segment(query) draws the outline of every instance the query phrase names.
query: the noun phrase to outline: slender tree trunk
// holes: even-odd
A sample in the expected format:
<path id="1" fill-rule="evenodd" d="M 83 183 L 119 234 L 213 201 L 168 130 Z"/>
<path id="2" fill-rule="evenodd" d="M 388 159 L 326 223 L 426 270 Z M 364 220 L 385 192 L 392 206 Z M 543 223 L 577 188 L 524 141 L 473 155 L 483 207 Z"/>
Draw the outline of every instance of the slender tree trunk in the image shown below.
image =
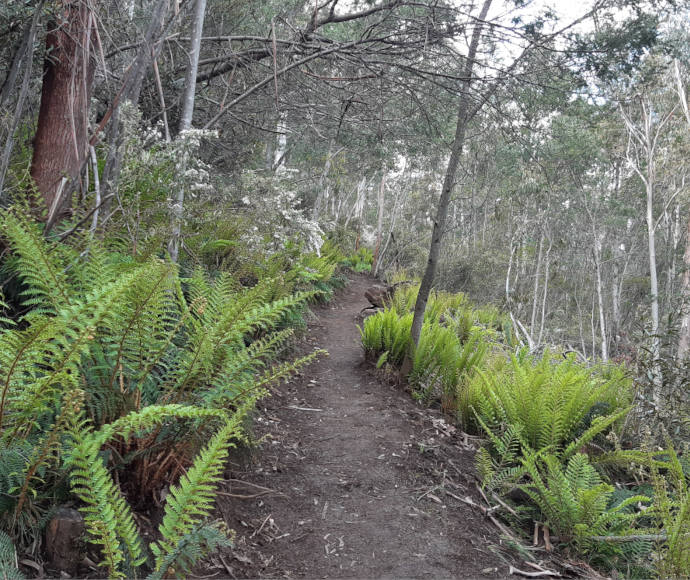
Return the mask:
<path id="1" fill-rule="evenodd" d="M 545 269 L 543 281 L 543 292 L 541 310 L 540 325 L 538 337 L 536 342 L 537 346 L 541 344 L 545 322 L 547 300 L 549 280 L 550 260 L 550 253 L 554 242 L 549 237 L 549 245 L 546 252 L 545 261 Z"/>
<path id="2" fill-rule="evenodd" d="M 98 225 L 99 212 L 101 203 L 101 196 L 100 181 L 98 163 L 96 152 L 94 146 L 89 147 L 90 156 L 94 179 L 94 189 L 95 195 L 94 208 L 90 230 L 91 237 L 95 235 Z"/>
<path id="3" fill-rule="evenodd" d="M 62 1 L 57 20 L 50 24 L 46 38 L 46 54 L 41 99 L 31 167 L 31 175 L 48 211 L 46 219 L 48 230 L 55 223 L 68 215 L 72 191 L 72 184 L 78 182 L 80 174 L 88 155 L 88 116 L 94 72 L 92 44 L 95 32 L 95 18 L 88 3 L 80 0 Z"/>
<path id="4" fill-rule="evenodd" d="M 355 202 L 345 222 L 344 227 L 346 230 L 352 218 L 362 221 L 361 220 L 366 197 L 366 176 L 363 176 L 358 184 Z"/>
<path id="5" fill-rule="evenodd" d="M 686 233 L 686 245 L 683 259 L 684 265 L 684 269 L 680 292 L 681 296 L 682 313 L 678 339 L 677 352 L 677 356 L 678 360 L 683 360 L 687 357 L 690 350 L 690 216 L 688 219 Z M 677 59 L 674 62 L 674 73 L 679 100 L 689 128 L 690 128 L 690 109 L 683 82 L 681 75 L 679 63 Z"/>
<path id="6" fill-rule="evenodd" d="M 613 252 L 613 256 L 611 290 L 611 296 L 612 304 L 611 317 L 609 327 L 609 333 L 611 338 L 613 355 L 616 355 L 616 348 L 620 340 L 621 316 L 621 290 L 620 281 L 622 277 L 621 272 L 620 260 L 622 259 L 622 253 L 620 249 L 620 244 L 617 244 Z"/>
<path id="7" fill-rule="evenodd" d="M 456 174 L 463 148 L 468 124 L 470 120 L 470 90 L 472 83 L 473 68 L 485 19 L 493 0 L 484 0 L 480 13 L 474 27 L 463 74 L 464 80 L 458 109 L 456 130 L 451 149 L 451 153 L 444 179 L 433 227 L 432 236 L 426 269 L 422 279 L 414 311 L 414 315 L 411 330 L 411 341 L 414 349 L 419 344 L 426 307 L 438 265 L 443 236 L 445 232 L 450 196 L 454 187 Z M 411 370 L 411 357 L 408 356 L 405 362 L 405 372 Z"/>
<path id="8" fill-rule="evenodd" d="M 196 81 L 205 13 L 206 9 L 206 0 L 196 0 L 194 11 L 188 63 L 185 76 L 184 94 L 182 100 L 182 108 L 179 126 L 179 137 L 184 138 L 184 132 L 191 128 L 195 101 Z M 171 260 L 176 263 L 178 259 L 182 225 L 184 212 L 184 202 L 186 185 L 182 179 L 178 187 L 175 202 L 172 209 L 172 232 L 168 247 Z M 186 157 L 181 160 L 181 173 L 183 174 L 189 161 Z"/>
<path id="9" fill-rule="evenodd" d="M 179 124 L 179 131 L 180 133 L 191 128 L 192 124 L 196 90 L 196 79 L 200 54 L 201 41 L 206 9 L 206 0 L 196 0 L 194 7 L 190 45 L 184 83 L 184 91 L 182 99 L 182 106 Z"/>
<path id="10" fill-rule="evenodd" d="M 651 379 L 653 400 L 657 407 L 662 406 L 661 390 L 663 383 L 663 378 L 661 366 L 661 354 L 659 302 L 655 235 L 656 225 L 653 212 L 656 178 L 656 144 L 663 128 L 673 115 L 675 107 L 661 117 L 653 109 L 650 102 L 641 99 L 642 122 L 639 128 L 621 107 L 624 122 L 631 138 L 637 142 L 638 152 L 637 156 L 633 155 L 629 147 L 627 152 L 628 160 L 633 169 L 638 175 L 645 186 L 646 196 L 646 210 L 645 214 L 648 238 L 648 254 L 650 273 L 651 316 L 651 337 L 650 352 L 652 359 L 650 368 L 652 375 Z"/>
<path id="11" fill-rule="evenodd" d="M 386 236 L 386 240 L 376 262 L 373 272 L 374 277 L 377 277 L 378 275 L 383 258 L 387 250 L 393 234 L 399 212 L 402 205 L 400 199 L 402 194 L 401 189 L 399 189 L 393 205 L 393 209 L 390 226 L 388 230 L 388 235 Z"/>
<path id="12" fill-rule="evenodd" d="M 681 286 L 681 295 L 683 310 L 679 332 L 677 351 L 677 356 L 678 360 L 682 360 L 686 359 L 690 350 L 690 216 L 688 219 L 686 233 L 686 244 L 683 259 L 683 263 L 684 269 Z"/>
<path id="13" fill-rule="evenodd" d="M 273 133 L 269 133 L 266 141 L 264 161 L 264 167 L 266 171 L 271 172 L 273 171 L 273 166 L 275 150 L 275 146 L 276 138 Z"/>
<path id="14" fill-rule="evenodd" d="M 603 293 L 603 288 L 601 270 L 601 240 L 595 236 L 595 242 L 593 252 L 593 257 L 595 266 L 596 282 L 596 289 L 598 305 L 599 319 L 599 323 L 601 338 L 601 357 L 604 362 L 608 361 L 608 338 L 606 332 L 606 328 Z"/>
<path id="15" fill-rule="evenodd" d="M 383 168 L 378 195 L 378 204 L 377 222 L 376 239 L 373 257 L 373 266 L 374 270 L 378 270 L 378 265 L 380 249 L 382 241 L 383 229 L 383 219 L 385 207 L 385 190 L 386 172 Z"/>
<path id="16" fill-rule="evenodd" d="M 279 115 L 278 121 L 276 127 L 278 133 L 276 141 L 276 147 L 274 151 L 273 170 L 277 173 L 284 171 L 285 163 L 288 151 L 287 134 L 288 129 L 287 124 L 288 118 L 287 111 L 283 111 Z"/>
<path id="17" fill-rule="evenodd" d="M 331 137 L 329 144 L 323 170 L 319 179 L 316 198 L 312 213 L 312 220 L 318 222 L 320 218 L 324 203 L 328 201 L 328 176 L 330 172 L 331 165 L 334 154 L 335 143 L 335 139 Z"/>
<path id="18" fill-rule="evenodd" d="M 103 208 L 104 220 L 108 217 L 111 201 L 116 190 L 122 163 L 123 150 L 122 143 L 120 114 L 121 110 L 120 105 L 125 102 L 129 102 L 134 105 L 138 104 L 142 86 L 150 62 L 157 57 L 162 43 L 157 42 L 163 33 L 165 19 L 168 12 L 170 0 L 158 0 L 153 9 L 144 37 L 131 66 L 128 70 L 120 90 L 114 98 L 109 111 L 110 116 L 106 138 L 107 145 L 105 162 L 101 178 L 102 194 L 104 198 Z"/>
<path id="19" fill-rule="evenodd" d="M 530 333 L 534 336 L 535 330 L 539 290 L 539 285 L 541 270 L 542 255 L 543 249 L 544 234 L 542 233 L 540 236 L 537 255 L 537 259 L 534 278 L 533 301 L 530 322 Z"/>

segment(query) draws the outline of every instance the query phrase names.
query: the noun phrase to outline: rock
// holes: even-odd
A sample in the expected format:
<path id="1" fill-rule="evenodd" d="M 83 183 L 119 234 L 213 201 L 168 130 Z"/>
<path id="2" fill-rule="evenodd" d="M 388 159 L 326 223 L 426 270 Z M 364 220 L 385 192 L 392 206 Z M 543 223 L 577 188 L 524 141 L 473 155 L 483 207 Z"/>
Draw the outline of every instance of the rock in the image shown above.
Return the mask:
<path id="1" fill-rule="evenodd" d="M 384 308 L 386 302 L 392 298 L 395 289 L 393 286 L 373 285 L 365 291 L 364 296 L 369 301 L 372 306 L 367 308 Z"/>
<path id="2" fill-rule="evenodd" d="M 85 543 L 81 540 L 86 528 L 82 516 L 76 509 L 65 507 L 60 507 L 55 515 L 48 525 L 46 531 L 46 553 L 48 557 L 48 567 L 74 576 L 78 571 L 79 566 L 85 556 Z"/>

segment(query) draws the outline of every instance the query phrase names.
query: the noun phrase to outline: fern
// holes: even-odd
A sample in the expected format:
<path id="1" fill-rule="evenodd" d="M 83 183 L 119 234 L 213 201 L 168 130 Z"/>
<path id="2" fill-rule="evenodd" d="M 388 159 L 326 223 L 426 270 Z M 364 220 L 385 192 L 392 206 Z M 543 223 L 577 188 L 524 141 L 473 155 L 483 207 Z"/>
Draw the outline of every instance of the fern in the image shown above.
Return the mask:
<path id="1" fill-rule="evenodd" d="M 66 276 L 64 272 L 66 264 L 56 253 L 57 246 L 49 246 L 41 236 L 37 227 L 29 223 L 25 217 L 21 217 L 12 211 L 5 211 L 0 216 L 0 223 L 5 237 L 11 244 L 16 262 L 16 268 L 27 288 L 23 293 L 26 297 L 24 304 L 38 307 L 38 312 L 47 313 L 56 313 L 62 306 L 70 304 L 71 300 Z"/>
<path id="2" fill-rule="evenodd" d="M 666 460 L 663 464 L 667 473 L 666 478 L 661 475 L 660 462 L 655 460 L 654 456 L 649 451 L 649 463 L 651 467 L 651 476 L 654 487 L 654 499 L 653 512 L 659 525 L 666 535 L 666 540 L 660 550 L 656 565 L 660 577 L 679 578 L 690 576 L 690 486 L 684 472 L 681 462 L 670 441 L 667 438 Z"/>
<path id="3" fill-rule="evenodd" d="M 603 400 L 611 411 L 605 419 L 599 419 L 574 442 L 568 446 L 568 455 L 572 455 L 579 447 L 591 441 L 593 437 L 625 415 L 631 395 L 630 383 L 606 379 L 599 369 L 588 369 L 577 364 L 572 358 L 558 363 L 553 356 L 546 354 L 539 362 L 532 357 L 521 359 L 514 355 L 508 365 L 499 365 L 488 371 L 482 369 L 469 379 L 466 391 L 460 399 L 460 412 L 466 424 L 472 427 L 473 419 L 470 409 L 474 408 L 484 422 L 491 427 L 505 423 L 521 426 L 523 435 L 533 449 L 561 448 L 568 442 L 573 441 L 591 409 Z"/>
<path id="4" fill-rule="evenodd" d="M 544 519 L 563 541 L 575 540 L 581 549 L 586 551 L 592 547 L 592 537 L 628 532 L 632 524 L 643 515 L 643 512 L 628 512 L 626 508 L 642 502 L 647 504 L 651 501 L 649 497 L 641 495 L 632 496 L 612 507 L 610 501 L 615 488 L 603 482 L 595 469 L 590 464 L 586 455 L 580 453 L 573 455 L 564 467 L 558 457 L 548 453 L 526 452 L 523 461 L 523 465 L 530 478 L 530 483 L 520 485 L 539 509 Z"/>
<path id="5" fill-rule="evenodd" d="M 34 537 L 54 502 L 60 482 L 68 479 L 73 495 L 81 501 L 90 541 L 100 547 L 102 565 L 112 577 L 135 576 L 147 556 L 129 507 L 111 474 L 110 452 L 129 468 L 121 471 L 128 484 L 138 483 L 140 494 L 152 493 L 148 481 L 136 479 L 151 458 L 146 447 L 149 440 L 171 460 L 180 453 L 180 470 L 194 457 L 203 436 L 219 430 L 171 494 L 162 537 L 155 546 L 159 551 L 160 576 L 171 569 L 184 573 L 201 554 L 224 543 L 221 530 L 203 525 L 225 454 L 241 433 L 240 424 L 259 396 L 265 395 L 270 385 L 292 375 L 325 351 L 319 351 L 272 366 L 308 303 L 327 294 L 337 260 L 332 255 L 303 257 L 298 271 L 291 272 L 287 254 L 258 267 L 271 275 L 244 289 L 231 274 L 221 273 L 213 278 L 198 270 L 189 279 L 180 279 L 175 266 L 153 258 L 142 263 L 87 236 L 72 235 L 69 245 L 49 243 L 18 211 L 1 213 L 2 234 L 14 252 L 8 265 L 25 284 L 24 303 L 31 310 L 15 325 L 0 317 L 0 485 L 0 519 L 18 543 L 27 543 L 27 528 Z M 153 480 L 175 482 L 179 473 L 161 471 Z M 0 294 L 0 310 L 7 308 Z"/>
<path id="6" fill-rule="evenodd" d="M 4 580 L 22 580 L 25 578 L 18 569 L 18 561 L 15 548 L 11 538 L 4 531 L 0 530 L 0 577 Z"/>
<path id="7" fill-rule="evenodd" d="M 480 448 L 476 458 L 476 462 L 483 487 L 500 492 L 505 491 L 504 487 L 514 487 L 525 472 L 524 468 L 521 464 L 522 452 L 527 446 L 518 426 L 508 425 L 502 434 L 498 434 L 485 425 L 480 417 L 476 417 L 489 439 L 489 444 Z"/>
<path id="8" fill-rule="evenodd" d="M 194 464 L 182 478 L 177 486 L 172 486 L 166 505 L 163 520 L 159 528 L 162 539 L 150 546 L 155 558 L 155 571 L 161 571 L 172 553 L 178 550 L 185 537 L 193 531 L 199 519 L 208 516 L 213 508 L 216 484 L 220 481 L 231 440 L 241 436 L 241 421 L 245 413 L 244 409 L 227 421 L 205 448 L 201 452 Z"/>
<path id="9" fill-rule="evenodd" d="M 198 524 L 189 532 L 184 535 L 178 542 L 174 550 L 165 555 L 157 569 L 147 576 L 147 580 L 162 580 L 167 573 L 174 572 L 178 578 L 184 578 L 188 576 L 194 565 L 205 556 L 223 547 L 228 547 L 232 545 L 232 533 L 227 530 L 222 522 L 215 524 Z"/>
<path id="10" fill-rule="evenodd" d="M 70 481 L 73 493 L 87 505 L 82 510 L 88 531 L 92 536 L 91 542 L 101 546 L 103 565 L 111 576 L 125 577 L 120 565 L 126 560 L 134 568 L 145 562 L 140 539 L 137 533 L 131 511 L 108 472 L 99 455 L 101 447 L 116 435 L 126 439 L 133 434 L 149 430 L 171 418 L 186 419 L 206 419 L 224 416 L 221 411 L 176 405 L 151 406 L 102 427 L 99 431 L 91 432 L 83 420 L 73 421 L 70 431 L 73 441 L 73 447 L 65 462 L 71 472 Z M 237 421 L 228 422 L 234 425 Z"/>

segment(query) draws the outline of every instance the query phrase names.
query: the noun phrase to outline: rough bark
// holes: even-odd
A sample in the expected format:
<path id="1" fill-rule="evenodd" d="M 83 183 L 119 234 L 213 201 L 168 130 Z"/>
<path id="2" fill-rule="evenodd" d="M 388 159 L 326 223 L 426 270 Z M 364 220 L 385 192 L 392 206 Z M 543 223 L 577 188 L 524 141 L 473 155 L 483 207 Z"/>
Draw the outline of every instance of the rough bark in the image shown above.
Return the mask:
<path id="1" fill-rule="evenodd" d="M 48 211 L 46 219 L 48 228 L 68 214 L 71 200 L 72 184 L 78 184 L 79 176 L 88 154 L 88 115 L 94 71 L 94 63 L 92 45 L 95 33 L 95 18 L 87 2 L 77 1 L 63 1 L 58 19 L 50 24 L 46 38 L 46 54 L 40 107 L 31 168 L 31 175 Z"/>
<path id="2" fill-rule="evenodd" d="M 493 0 L 484 0 L 480 13 L 476 21 L 472 35 L 463 75 L 464 80 L 458 108 L 456 131 L 451 148 L 451 154 L 445 175 L 433 228 L 428 260 L 415 306 L 411 334 L 412 343 L 414 348 L 419 344 L 426 307 L 437 269 L 443 236 L 446 226 L 450 197 L 455 184 L 455 178 L 464 145 L 467 126 L 471 116 L 471 108 L 470 91 L 472 80 L 473 68 L 485 19 Z M 410 365 L 408 357 L 405 367 Z"/>

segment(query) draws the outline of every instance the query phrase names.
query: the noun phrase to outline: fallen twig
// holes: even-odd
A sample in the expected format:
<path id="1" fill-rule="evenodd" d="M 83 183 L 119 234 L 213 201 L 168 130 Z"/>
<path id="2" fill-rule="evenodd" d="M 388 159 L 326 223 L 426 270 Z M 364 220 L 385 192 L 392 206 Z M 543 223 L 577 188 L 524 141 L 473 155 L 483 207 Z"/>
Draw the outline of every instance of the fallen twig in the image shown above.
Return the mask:
<path id="1" fill-rule="evenodd" d="M 235 494 L 227 492 L 220 491 L 216 491 L 217 494 L 222 496 L 227 497 L 238 499 L 252 499 L 270 494 L 285 495 L 279 492 L 269 491 L 262 491 L 258 493 L 254 494 Z"/>
<path id="2" fill-rule="evenodd" d="M 322 409 L 314 408 L 300 407 L 292 405 L 286 407 L 286 408 L 294 410 L 304 411 L 321 412 L 324 410 Z"/>
<path id="3" fill-rule="evenodd" d="M 532 572 L 524 571 L 516 568 L 510 565 L 509 570 L 509 575 L 519 575 L 527 577 L 562 577 L 559 573 L 552 571 L 548 570 L 544 570 Z"/>
<path id="4" fill-rule="evenodd" d="M 253 483 L 233 478 L 225 479 L 226 482 L 237 483 L 244 485 L 251 486 L 264 491 L 269 492 L 276 493 L 280 493 L 272 489 Z"/>
<path id="5" fill-rule="evenodd" d="M 499 496 L 494 492 L 492 492 L 492 498 L 510 513 L 515 516 L 517 517 L 518 513 L 509 505 L 501 500 Z"/>
<path id="6" fill-rule="evenodd" d="M 264 520 L 260 527 L 256 530 L 250 535 L 250 538 L 252 538 L 259 534 L 263 529 L 264 527 L 271 517 L 272 514 L 269 514 Z"/>

